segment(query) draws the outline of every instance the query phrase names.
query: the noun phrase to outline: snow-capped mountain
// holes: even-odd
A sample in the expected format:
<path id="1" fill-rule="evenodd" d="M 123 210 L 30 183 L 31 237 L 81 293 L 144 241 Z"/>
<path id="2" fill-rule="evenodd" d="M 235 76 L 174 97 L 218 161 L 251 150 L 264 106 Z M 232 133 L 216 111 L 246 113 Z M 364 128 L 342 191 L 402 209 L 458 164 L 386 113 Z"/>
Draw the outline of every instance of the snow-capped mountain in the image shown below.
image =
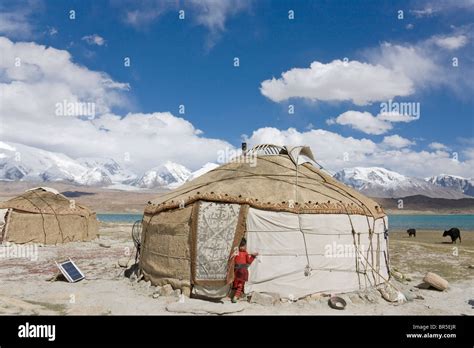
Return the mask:
<path id="1" fill-rule="evenodd" d="M 81 177 L 87 172 L 87 168 L 83 166 L 64 154 L 47 151 L 24 145 L 15 143 L 0 142 L 0 179 L 16 181 L 18 180 L 31 181 L 45 181 L 52 182 L 56 181 L 79 182 Z"/>
<path id="2" fill-rule="evenodd" d="M 120 182 L 127 179 L 135 179 L 136 175 L 123 170 L 120 167 L 113 159 L 85 159 L 75 160 L 63 154 L 44 150 L 16 143 L 6 142 L 0 142 L 0 180 L 19 181 L 50 182 L 67 182 L 75 184 L 93 186 L 102 186 L 111 184 L 113 182 Z"/>
<path id="3" fill-rule="evenodd" d="M 128 170 L 122 168 L 120 164 L 111 158 L 99 158 L 91 157 L 74 159 L 64 154 L 40 149 L 16 143 L 0 141 L 0 180 L 7 181 L 58 182 L 65 182 L 78 185 L 96 186 L 124 190 L 159 189 L 173 189 L 218 167 L 216 163 L 206 163 L 203 167 L 191 173 L 185 166 L 170 161 L 146 171 L 143 175 L 139 176 Z M 474 180 L 451 175 L 441 175 L 423 179 L 409 177 L 393 171 L 377 167 L 355 167 L 341 170 L 334 175 L 336 179 L 357 189 L 368 196 L 387 198 L 420 195 L 435 198 L 459 199 L 474 196 Z"/>
<path id="4" fill-rule="evenodd" d="M 215 163 L 207 162 L 204 166 L 197 170 L 191 173 L 191 174 L 187 179 L 186 181 L 190 181 L 195 179 L 200 176 L 205 174 L 210 171 L 218 167 L 219 167 L 219 165 Z"/>
<path id="5" fill-rule="evenodd" d="M 217 165 L 209 163 L 192 174 L 185 166 L 169 161 L 161 165 L 146 171 L 143 175 L 139 176 L 132 172 L 122 168 L 118 162 L 111 158 L 104 158 L 88 157 L 73 159 L 66 155 L 16 143 L 6 142 L 0 142 L 0 180 L 13 181 L 54 182 L 65 182 L 82 185 L 115 188 L 121 188 L 125 187 L 129 190 L 144 188 L 175 188 L 186 182 L 190 176 L 196 177 L 210 170 L 214 169 Z"/>
<path id="6" fill-rule="evenodd" d="M 358 190 L 364 194 L 372 197 L 393 198 L 397 198 L 416 195 L 423 195 L 428 197 L 453 199 L 466 198 L 464 194 L 450 188 L 442 187 L 433 184 L 422 179 L 406 176 L 399 173 L 378 167 L 356 167 L 352 168 L 347 168 L 335 173 L 334 178 Z"/>
<path id="7" fill-rule="evenodd" d="M 110 178 L 110 182 L 117 183 L 130 182 L 136 179 L 137 175 L 128 170 L 122 168 L 114 159 L 108 158 L 87 157 L 83 158 L 78 158 L 77 161 L 82 165 L 88 168 L 94 172 L 100 171 L 104 175 Z"/>
<path id="8" fill-rule="evenodd" d="M 157 167 L 151 169 L 145 172 L 140 178 L 130 184 L 142 188 L 152 188 L 161 187 L 174 188 L 179 186 L 183 184 L 192 173 L 185 167 L 179 164 L 172 162 L 168 161 L 163 164 Z"/>
<path id="9" fill-rule="evenodd" d="M 451 175 L 445 174 L 439 174 L 441 175 L 431 177 L 424 179 L 428 182 L 438 186 L 452 189 L 465 194 L 469 196 L 474 196 L 474 178 L 466 178 L 458 176 Z"/>
<path id="10" fill-rule="evenodd" d="M 98 186 L 100 187 L 110 185 L 112 184 L 112 180 L 108 174 L 103 170 L 98 167 L 89 170 L 82 176 L 80 177 L 79 182 L 80 184 L 88 186 Z"/>

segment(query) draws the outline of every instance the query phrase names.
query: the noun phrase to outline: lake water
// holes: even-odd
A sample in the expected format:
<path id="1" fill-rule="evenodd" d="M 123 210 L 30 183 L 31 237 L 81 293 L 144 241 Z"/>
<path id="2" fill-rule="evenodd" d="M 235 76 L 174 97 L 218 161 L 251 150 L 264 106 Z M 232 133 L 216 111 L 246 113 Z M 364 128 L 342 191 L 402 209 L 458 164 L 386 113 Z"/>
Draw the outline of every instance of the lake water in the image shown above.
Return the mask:
<path id="1" fill-rule="evenodd" d="M 132 223 L 138 220 L 141 220 L 143 216 L 142 214 L 97 214 L 97 217 L 99 221 L 104 222 L 127 223 Z"/>
<path id="2" fill-rule="evenodd" d="M 389 215 L 389 226 L 390 230 L 405 230 L 409 228 L 424 229 L 430 229 L 443 231 L 452 227 L 457 227 L 461 230 L 474 230 L 474 215 Z M 97 214 L 99 220 L 103 222 L 132 223 L 143 218 L 141 214 Z"/>
<path id="3" fill-rule="evenodd" d="M 443 230 L 441 231 L 447 230 L 453 227 L 457 227 L 461 230 L 474 230 L 474 215 L 389 215 L 389 228 L 392 230 L 405 230 L 409 228 L 424 229 Z"/>

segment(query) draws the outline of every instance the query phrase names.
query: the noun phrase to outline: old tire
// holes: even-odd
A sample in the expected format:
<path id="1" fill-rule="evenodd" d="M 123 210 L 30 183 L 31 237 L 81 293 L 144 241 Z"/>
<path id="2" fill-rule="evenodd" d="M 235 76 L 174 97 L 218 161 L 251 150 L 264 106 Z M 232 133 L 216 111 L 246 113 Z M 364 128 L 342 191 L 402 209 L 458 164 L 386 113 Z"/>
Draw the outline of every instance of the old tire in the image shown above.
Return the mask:
<path id="1" fill-rule="evenodd" d="M 449 285 L 448 281 L 436 274 L 431 272 L 428 272 L 423 279 L 424 282 L 437 289 L 438 290 L 443 291 L 447 289 Z"/>
<path id="2" fill-rule="evenodd" d="M 328 304 L 331 308 L 339 310 L 344 310 L 347 304 L 345 300 L 340 297 L 334 296 L 328 300 Z"/>

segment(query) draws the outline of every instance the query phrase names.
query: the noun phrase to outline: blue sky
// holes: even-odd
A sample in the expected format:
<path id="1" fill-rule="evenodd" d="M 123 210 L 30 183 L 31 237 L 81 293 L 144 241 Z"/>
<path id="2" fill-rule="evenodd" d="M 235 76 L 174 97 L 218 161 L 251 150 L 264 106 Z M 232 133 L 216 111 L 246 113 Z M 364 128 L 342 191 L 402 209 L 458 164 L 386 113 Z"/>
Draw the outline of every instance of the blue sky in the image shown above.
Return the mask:
<path id="1" fill-rule="evenodd" d="M 80 119 L 84 142 L 92 142 L 95 146 L 79 145 L 80 133 L 68 132 L 74 125 L 63 120 L 49 124 L 48 129 L 65 133 L 61 141 L 20 132 L 3 132 L 2 137 L 6 140 L 63 152 L 73 157 L 94 155 L 120 157 L 123 152 L 137 153 L 136 168 L 142 170 L 167 159 L 195 168 L 216 157 L 215 149 L 225 146 L 238 146 L 244 137 L 251 143 L 273 140 L 288 143 L 304 142 L 321 148 L 313 149 L 322 161 L 335 170 L 345 166 L 384 166 L 407 174 L 421 176 L 447 172 L 472 177 L 474 116 L 473 79 L 473 1 L 257 1 L 105 1 L 53 1 L 5 2 L 0 9 L 0 35 L 13 44 L 9 46 L 13 52 L 21 41 L 70 53 L 69 65 L 99 74 L 89 92 L 84 85 L 71 87 L 71 95 L 79 101 L 94 98 L 105 100 L 105 111 L 99 112 L 94 121 Z M 138 155 L 139 150 L 124 140 L 128 136 L 110 125 L 105 146 L 100 146 L 100 133 L 89 133 L 86 121 L 103 130 L 107 113 L 123 119 L 170 112 L 177 129 L 152 134 L 164 141 L 157 143 L 167 155 Z M 402 122 L 394 117 L 380 117 L 381 104 L 390 100 L 396 103 L 419 103 L 420 116 L 409 115 Z M 2 116 L 18 119 L 14 106 L 22 102 L 9 100 Z M 3 82 L 26 81 L 7 73 L 9 67 L 4 65 Z M 206 153 L 185 155 L 186 145 L 199 146 Z M 23 124 L 36 128 L 38 120 L 25 114 Z M 42 74 L 45 83 L 57 80 L 53 75 Z M 102 88 L 108 79 L 122 85 Z M 138 128 L 134 134 L 129 137 L 146 138 Z M 124 57 L 130 57 L 131 67 L 124 67 Z M 185 20 L 178 19 L 180 9 L 185 11 Z M 458 67 L 451 66 L 453 57 L 458 58 Z M 185 114 L 178 113 L 180 104 L 185 105 Z M 50 60 L 37 68 L 47 70 Z M 74 10 L 76 19 L 69 19 L 70 10 Z M 239 58 L 240 67 L 234 67 L 234 58 Z M 349 153 L 349 160 L 342 161 L 343 153 Z M 453 152 L 460 160 L 452 164 Z M 294 19 L 287 18 L 290 10 L 294 11 Z M 294 109 L 293 115 L 288 112 L 290 104 Z M 64 84 L 69 78 L 61 77 Z"/>

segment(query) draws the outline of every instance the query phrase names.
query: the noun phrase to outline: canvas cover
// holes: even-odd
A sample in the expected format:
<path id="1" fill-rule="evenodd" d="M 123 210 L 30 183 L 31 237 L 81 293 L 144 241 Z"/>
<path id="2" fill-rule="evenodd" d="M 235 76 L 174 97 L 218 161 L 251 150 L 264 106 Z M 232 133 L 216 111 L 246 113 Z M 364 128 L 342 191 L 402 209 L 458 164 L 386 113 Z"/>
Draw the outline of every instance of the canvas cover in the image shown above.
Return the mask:
<path id="1" fill-rule="evenodd" d="M 86 217 L 78 215 L 69 215 L 39 214 L 23 212 L 13 210 L 9 212 L 7 222 L 4 233 L 4 241 L 10 241 L 18 244 L 29 243 L 56 244 L 77 241 L 87 241 L 96 238 L 98 233 L 98 223 L 95 214 L 90 215 Z"/>
<path id="2" fill-rule="evenodd" d="M 246 292 L 277 292 L 283 297 L 296 299 L 317 292 L 345 292 L 362 289 L 382 283 L 388 278 L 386 259 L 387 244 L 384 235 L 385 227 L 383 218 L 377 220 L 361 215 L 351 215 L 352 226 L 347 215 L 319 214 L 304 214 L 298 215 L 293 213 L 264 211 L 250 208 L 247 218 L 247 244 L 249 252 L 258 252 L 259 256 L 249 269 L 250 277 L 246 287 Z M 310 276 L 305 275 L 305 269 L 309 263 L 311 269 Z M 355 234 L 351 234 L 353 225 Z M 362 255 L 357 255 L 358 249 Z"/>
<path id="3" fill-rule="evenodd" d="M 2 241 L 8 241 L 16 243 L 26 243 L 31 242 L 35 243 L 52 244 L 62 243 L 74 241 L 86 241 L 96 238 L 98 233 L 98 222 L 96 218 L 96 214 L 89 209 L 61 195 L 42 188 L 35 189 L 26 191 L 24 194 L 7 201 L 0 203 L 0 209 L 4 209 L 8 210 L 5 223 L 1 231 L 0 237 Z"/>
<path id="4" fill-rule="evenodd" d="M 158 285 L 170 284 L 175 288 L 190 287 L 191 281 L 191 247 L 190 240 L 192 205 L 184 208 L 161 213 L 157 215 L 145 215 L 143 220 L 141 249 L 140 254 L 140 269 L 144 276 L 145 280 L 150 280 L 153 284 Z"/>
<path id="5" fill-rule="evenodd" d="M 150 280 L 155 285 L 171 284 L 175 288 L 181 288 L 195 285 L 194 293 L 208 297 L 222 297 L 223 293 L 227 293 L 228 285 L 233 279 L 233 260 L 230 255 L 236 250 L 245 231 L 245 219 L 248 209 L 246 205 L 216 203 L 200 201 L 192 206 L 151 215 L 145 214 L 143 221 L 142 246 L 140 257 L 140 268 L 146 280 Z"/>

